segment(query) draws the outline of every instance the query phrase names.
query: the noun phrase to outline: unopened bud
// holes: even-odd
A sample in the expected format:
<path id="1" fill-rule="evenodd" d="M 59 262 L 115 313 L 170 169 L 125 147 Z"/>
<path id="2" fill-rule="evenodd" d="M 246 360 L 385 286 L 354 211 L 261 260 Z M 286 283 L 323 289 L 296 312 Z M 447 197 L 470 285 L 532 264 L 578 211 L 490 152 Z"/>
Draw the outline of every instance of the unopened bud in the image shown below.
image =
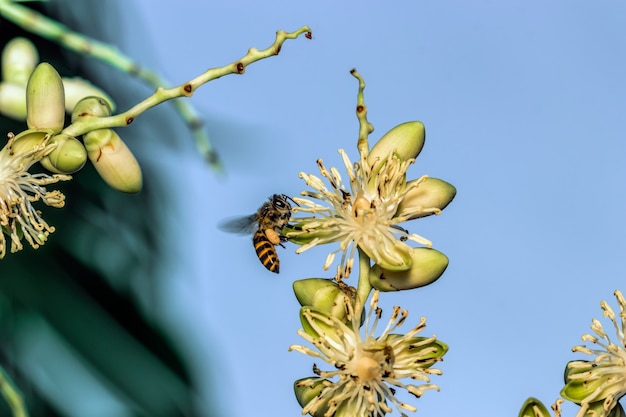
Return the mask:
<path id="1" fill-rule="evenodd" d="M 111 97 L 102 90 L 83 78 L 77 77 L 69 78 L 64 76 L 62 79 L 65 91 L 65 108 L 68 113 L 72 113 L 78 102 L 87 97 L 98 97 L 106 101 L 112 111 L 115 111 L 115 104 Z"/>
<path id="2" fill-rule="evenodd" d="M 108 117 L 113 113 L 110 104 L 101 97 L 92 96 L 81 99 L 74 107 L 71 114 L 71 122 L 73 123 L 84 117 Z"/>
<path id="3" fill-rule="evenodd" d="M 4 48 L 2 52 L 2 77 L 3 81 L 25 87 L 30 76 L 39 60 L 38 52 L 34 44 L 28 39 L 21 37 L 16 37 L 9 41 Z"/>
<path id="4" fill-rule="evenodd" d="M 64 174 L 71 174 L 81 169 L 84 165 L 87 159 L 87 153 L 82 143 L 75 138 L 64 134 L 52 136 L 50 143 L 56 143 L 57 147 L 48 155 L 40 160 L 41 165 L 48 170 L 55 173 Z"/>
<path id="5" fill-rule="evenodd" d="M 24 121 L 27 115 L 25 95 L 26 89 L 24 85 L 20 85 L 3 82 L 0 85 L 0 113 L 15 120 Z"/>
<path id="6" fill-rule="evenodd" d="M 64 96 L 64 89 L 61 79 L 59 75 L 52 65 L 44 62 L 39 64 L 32 73 L 28 81 L 26 92 L 27 124 L 30 129 L 49 129 L 56 133 L 60 132 L 63 127 L 65 115 Z"/>
<path id="7" fill-rule="evenodd" d="M 130 193 L 135 193 L 140 191 L 142 187 L 142 174 L 139 164 L 130 150 L 115 131 L 111 129 L 100 129 L 85 134 L 83 138 L 88 157 L 103 180 L 110 186 L 119 191 Z"/>

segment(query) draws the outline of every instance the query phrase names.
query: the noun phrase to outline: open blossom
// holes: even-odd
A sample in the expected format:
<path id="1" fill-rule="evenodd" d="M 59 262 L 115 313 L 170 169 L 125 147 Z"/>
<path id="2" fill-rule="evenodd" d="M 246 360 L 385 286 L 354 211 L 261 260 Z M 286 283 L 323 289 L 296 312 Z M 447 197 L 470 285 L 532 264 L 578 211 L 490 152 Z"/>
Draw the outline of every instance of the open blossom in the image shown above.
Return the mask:
<path id="1" fill-rule="evenodd" d="M 315 246 L 335 242 L 339 243 L 339 248 L 328 255 L 323 269 L 328 269 L 340 251 L 341 257 L 335 278 L 339 279 L 349 276 L 353 265 L 355 252 L 358 247 L 377 264 L 390 271 L 407 271 L 413 263 L 412 248 L 405 242 L 412 241 L 430 247 L 430 241 L 401 227 L 401 223 L 440 212 L 453 198 L 456 192 L 453 186 L 445 181 L 425 176 L 407 182 L 406 173 L 423 147 L 424 139 L 424 125 L 420 122 L 408 122 L 393 128 L 370 149 L 360 148 L 358 162 L 353 163 L 343 149 L 339 150 L 348 177 L 346 184 L 336 168 L 327 169 L 320 158 L 317 162 L 321 175 L 325 178 L 329 186 L 318 176 L 301 172 L 300 177 L 314 190 L 301 192 L 305 198 L 293 198 L 300 206 L 294 208 L 294 213 L 308 213 L 308 217 L 293 217 L 297 225 L 286 233 L 290 241 L 302 245 L 295 252 L 301 253 Z"/>
<path id="2" fill-rule="evenodd" d="M 583 341 L 592 343 L 597 347 L 577 346 L 571 350 L 595 356 L 592 361 L 579 360 L 569 362 L 566 369 L 566 384 L 560 393 L 564 398 L 582 405 L 576 417 L 582 417 L 588 415 L 607 415 L 616 406 L 619 399 L 626 394 L 626 337 L 624 333 L 626 326 L 626 301 L 620 291 L 614 291 L 620 309 L 618 319 L 610 306 L 604 301 L 600 302 L 604 316 L 609 318 L 613 325 L 618 340 L 613 342 L 598 320 L 593 318 L 591 328 L 595 335 L 587 334 L 582 336 Z M 597 413 L 599 408 L 603 414 Z"/>
<path id="3" fill-rule="evenodd" d="M 289 350 L 294 350 L 322 360 L 331 366 L 332 370 L 325 371 L 314 365 L 313 372 L 317 375 L 296 381 L 295 385 L 296 395 L 303 408 L 302 414 L 310 413 L 314 417 L 344 416 L 377 417 L 393 411 L 388 402 L 404 415 L 403 410 L 416 411 L 415 406 L 397 400 L 395 387 L 404 389 L 418 398 L 427 390 L 434 389 L 439 390 L 438 386 L 430 383 L 430 375 L 441 375 L 441 370 L 429 368 L 443 358 L 448 346 L 433 337 L 428 338 L 415 336 L 425 327 L 425 318 L 405 335 L 393 333 L 408 318 L 408 312 L 395 306 L 392 316 L 380 335 L 375 336 L 377 325 L 382 316 L 382 311 L 378 306 L 378 290 L 372 296 L 362 335 L 360 317 L 356 318 L 350 301 L 345 304 L 350 321 L 348 326 L 338 318 L 304 307 L 301 312 L 304 329 L 298 333 L 318 350 L 299 345 L 292 345 Z M 407 378 L 416 381 L 423 381 L 420 385 L 401 382 Z"/>
<path id="4" fill-rule="evenodd" d="M 64 196 L 59 190 L 49 191 L 44 186 L 72 178 L 67 175 L 30 174 L 28 171 L 31 166 L 53 151 L 57 145 L 45 139 L 32 146 L 32 141 L 26 138 L 16 140 L 13 135 L 9 135 L 9 140 L 5 147 L 0 151 L 0 226 L 3 230 L 0 234 L 0 258 L 4 257 L 7 245 L 5 235 L 7 235 L 11 243 L 11 252 L 16 252 L 23 248 L 21 241 L 22 236 L 34 249 L 44 244 L 48 235 L 55 230 L 41 217 L 40 212 L 33 207 L 32 203 L 40 200 L 46 205 L 59 208 L 64 206 Z"/>

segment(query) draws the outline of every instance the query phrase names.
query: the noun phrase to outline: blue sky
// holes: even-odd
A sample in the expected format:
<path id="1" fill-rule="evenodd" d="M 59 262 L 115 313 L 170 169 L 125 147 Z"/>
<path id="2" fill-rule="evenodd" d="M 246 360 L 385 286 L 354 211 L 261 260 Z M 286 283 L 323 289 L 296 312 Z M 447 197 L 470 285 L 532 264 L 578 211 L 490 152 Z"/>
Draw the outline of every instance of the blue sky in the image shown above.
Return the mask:
<path id="1" fill-rule="evenodd" d="M 444 276 L 428 288 L 383 295 L 381 304 L 388 314 L 394 304 L 408 308 L 415 324 L 423 314 L 429 322 L 424 334 L 434 334 L 451 346 L 436 382 L 442 389 L 408 401 L 418 407 L 417 416 L 481 415 L 515 416 L 526 397 L 535 396 L 549 406 L 559 395 L 565 363 L 577 357 L 570 350 L 589 329 L 592 317 L 601 317 L 600 300 L 614 304 L 613 290 L 625 290 L 623 273 L 626 245 L 626 205 L 623 124 L 626 101 L 626 3 L 619 1 L 423 1 L 375 2 L 285 1 L 255 2 L 136 1 L 137 14 L 121 15 L 123 50 L 147 65 L 157 66 L 172 83 L 180 84 L 212 66 L 221 66 L 242 56 L 249 47 L 269 47 L 277 29 L 294 30 L 303 25 L 312 26 L 314 39 L 289 41 L 278 56 L 251 65 L 243 76 L 227 76 L 200 89 L 190 101 L 207 117 L 208 128 L 225 163 L 227 175 L 219 178 L 200 164 L 189 146 L 176 150 L 174 171 L 177 187 L 171 195 L 184 203 L 171 223 L 184 238 L 173 243 L 178 262 L 172 267 L 162 290 L 162 318 L 183 341 L 202 385 L 218 381 L 218 408 L 230 416 L 301 415 L 291 389 L 293 380 L 310 375 L 312 360 L 286 348 L 299 340 L 298 306 L 290 286 L 295 279 L 327 275 L 321 269 L 327 250 L 315 250 L 296 256 L 294 245 L 280 251 L 281 275 L 267 273 L 257 261 L 249 239 L 223 234 L 215 225 L 226 216 L 251 213 L 272 193 L 298 194 L 305 187 L 297 172 L 317 172 L 315 160 L 321 156 L 327 165 L 341 167 L 337 149 L 344 148 L 354 157 L 358 125 L 354 112 L 357 84 L 348 71 L 355 66 L 367 82 L 365 97 L 374 140 L 398 123 L 421 119 L 427 130 L 426 146 L 410 171 L 413 178 L 426 174 L 447 180 L 457 187 L 457 197 L 441 216 L 418 220 L 406 226 L 429 239 L 451 259 Z M 575 407 L 566 407 L 564 415 L 574 415 Z"/>

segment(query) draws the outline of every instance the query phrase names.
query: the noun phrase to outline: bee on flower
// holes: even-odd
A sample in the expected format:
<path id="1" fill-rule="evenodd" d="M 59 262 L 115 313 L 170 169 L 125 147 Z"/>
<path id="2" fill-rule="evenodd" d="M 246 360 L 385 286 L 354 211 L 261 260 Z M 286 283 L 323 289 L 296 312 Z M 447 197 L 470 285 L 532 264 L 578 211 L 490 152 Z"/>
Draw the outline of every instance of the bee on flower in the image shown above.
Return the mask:
<path id="1" fill-rule="evenodd" d="M 407 181 L 407 170 L 413 163 L 424 145 L 425 135 L 424 125 L 418 121 L 403 123 L 390 130 L 371 149 L 368 144 L 368 135 L 373 129 L 366 119 L 366 109 L 362 102 L 364 84 L 361 79 L 357 112 L 361 126 L 358 147 L 358 159 L 354 163 L 343 148 L 339 150 L 347 176 L 346 181 L 335 167 L 328 168 L 320 158 L 316 161 L 322 177 L 302 172 L 299 175 L 311 189 L 301 193 L 304 198 L 293 198 L 299 204 L 291 221 L 296 225 L 284 232 L 291 242 L 301 245 L 295 252 L 302 253 L 315 246 L 331 243 L 339 243 L 339 248 L 330 252 L 324 265 L 326 271 L 340 252 L 341 256 L 334 279 L 340 280 L 349 276 L 353 268 L 355 252 L 360 248 L 378 267 L 378 281 L 384 280 L 395 273 L 412 273 L 423 269 L 424 262 L 432 266 L 435 257 L 440 276 L 447 265 L 447 258 L 439 252 L 429 249 L 432 245 L 429 240 L 402 227 L 402 223 L 441 212 L 454 198 L 456 191 L 452 185 L 442 180 L 425 176 Z M 408 245 L 409 240 L 425 246 L 415 249 Z M 298 217 L 296 213 L 305 213 L 304 217 Z M 360 79 L 359 74 L 353 71 L 353 75 Z"/>

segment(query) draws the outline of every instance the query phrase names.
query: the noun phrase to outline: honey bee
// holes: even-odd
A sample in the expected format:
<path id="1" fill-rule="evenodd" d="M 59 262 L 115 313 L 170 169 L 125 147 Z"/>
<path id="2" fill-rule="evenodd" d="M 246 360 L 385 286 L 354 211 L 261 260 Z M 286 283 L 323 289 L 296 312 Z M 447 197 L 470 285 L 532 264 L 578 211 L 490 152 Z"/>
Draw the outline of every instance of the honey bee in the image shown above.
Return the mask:
<path id="1" fill-rule="evenodd" d="M 288 223 L 291 216 L 292 207 L 289 200 L 295 203 L 290 197 L 284 194 L 274 194 L 253 214 L 224 221 L 218 226 L 223 230 L 230 233 L 247 234 L 253 233 L 252 242 L 258 258 L 263 265 L 270 271 L 275 273 L 279 273 L 279 261 L 275 246 L 279 245 L 284 247 L 283 242 L 289 240 L 281 234 L 282 230 Z"/>

